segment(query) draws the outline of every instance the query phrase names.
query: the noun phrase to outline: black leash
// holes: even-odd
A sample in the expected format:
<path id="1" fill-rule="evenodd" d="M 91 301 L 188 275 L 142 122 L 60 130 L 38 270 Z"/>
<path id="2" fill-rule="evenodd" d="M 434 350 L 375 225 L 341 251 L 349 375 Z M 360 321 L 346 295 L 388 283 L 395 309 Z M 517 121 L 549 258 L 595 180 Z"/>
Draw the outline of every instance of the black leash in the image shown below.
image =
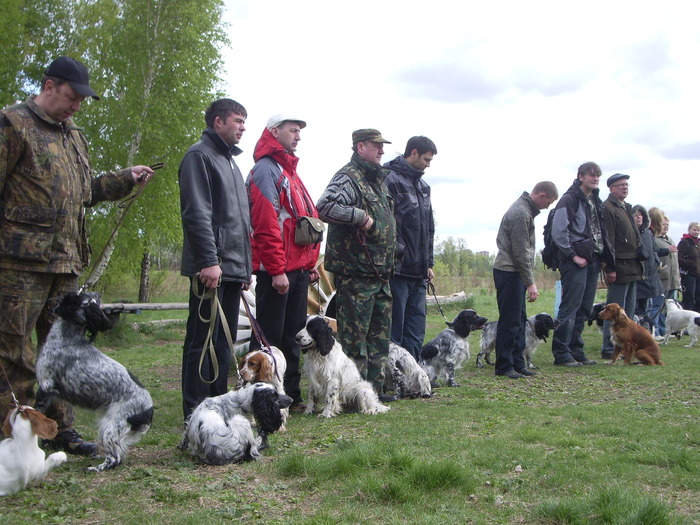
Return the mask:
<path id="1" fill-rule="evenodd" d="M 429 293 L 433 296 L 441 314 L 443 317 L 446 323 L 449 323 L 439 302 L 435 291 L 435 287 L 433 283 L 428 281 L 427 285 L 427 289 Z"/>

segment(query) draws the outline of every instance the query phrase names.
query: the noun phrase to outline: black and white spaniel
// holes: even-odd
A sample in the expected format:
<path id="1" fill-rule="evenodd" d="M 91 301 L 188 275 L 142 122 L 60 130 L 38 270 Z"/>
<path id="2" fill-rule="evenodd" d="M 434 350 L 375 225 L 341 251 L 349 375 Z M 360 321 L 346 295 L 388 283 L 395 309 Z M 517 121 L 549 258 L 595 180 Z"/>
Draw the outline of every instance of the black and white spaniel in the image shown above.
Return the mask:
<path id="1" fill-rule="evenodd" d="M 152 399 L 149 393 L 134 375 L 118 362 L 104 354 L 93 345 L 97 333 L 111 328 L 111 322 L 101 309 L 98 293 L 69 293 L 62 300 L 55 312 L 59 317 L 50 330 L 46 341 L 38 355 L 36 366 L 38 386 L 36 409 L 44 409 L 50 404 L 53 397 L 59 397 L 77 406 L 102 412 L 99 424 L 98 443 L 106 453 L 104 463 L 87 470 L 100 471 L 118 466 L 126 455 L 128 447 L 140 440 L 150 427 L 154 411 Z"/>
<path id="2" fill-rule="evenodd" d="M 532 359 L 537 348 L 543 343 L 547 341 L 551 331 L 557 328 L 559 324 L 549 313 L 541 313 L 529 317 L 526 324 L 524 358 L 527 368 L 535 368 L 532 363 Z M 483 368 L 483 361 L 485 360 L 487 364 L 493 364 L 490 359 L 490 355 L 495 349 L 496 336 L 498 321 L 494 321 L 486 324 L 482 332 L 480 340 L 480 351 L 476 360 L 478 368 Z"/>
<path id="3" fill-rule="evenodd" d="M 291 405 L 293 399 L 281 393 L 272 384 L 257 382 L 219 396 L 204 399 L 192 413 L 186 422 L 183 439 L 179 447 L 208 464 L 221 465 L 259 458 L 261 450 L 268 446 L 267 436 L 278 430 L 283 424 L 282 411 Z M 254 436 L 250 418 L 255 418 L 258 436 Z"/>
<path id="4" fill-rule="evenodd" d="M 459 369 L 470 356 L 468 339 L 467 338 L 471 331 L 480 329 L 487 323 L 488 319 L 480 316 L 472 309 L 461 310 L 452 322 L 446 322 L 448 327 L 442 331 L 422 348 L 420 358 L 420 364 L 426 371 L 431 381 L 443 378 L 448 386 L 460 386 L 454 379 L 455 370 Z"/>
<path id="5" fill-rule="evenodd" d="M 321 409 L 319 416 L 328 418 L 336 416 L 342 411 L 355 411 L 365 414 L 376 414 L 388 411 L 389 407 L 381 403 L 371 384 L 362 378 L 355 364 L 343 351 L 340 344 L 334 338 L 331 328 L 324 318 L 318 315 L 307 316 L 305 327 L 297 333 L 296 341 L 304 355 L 304 371 L 309 384 L 306 414 L 312 414 L 315 408 Z"/>

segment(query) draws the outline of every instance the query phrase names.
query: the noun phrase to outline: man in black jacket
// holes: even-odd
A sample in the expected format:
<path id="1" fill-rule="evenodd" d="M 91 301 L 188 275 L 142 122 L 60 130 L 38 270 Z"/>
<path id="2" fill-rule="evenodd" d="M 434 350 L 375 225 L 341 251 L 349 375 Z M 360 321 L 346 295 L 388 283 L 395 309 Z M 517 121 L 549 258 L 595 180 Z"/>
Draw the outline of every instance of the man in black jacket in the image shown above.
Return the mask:
<path id="1" fill-rule="evenodd" d="M 423 343 L 426 327 L 426 283 L 431 282 L 434 276 L 432 268 L 434 264 L 433 250 L 434 234 L 434 221 L 430 195 L 430 187 L 423 179 L 424 170 L 428 168 L 437 150 L 432 140 L 423 136 L 415 136 L 408 140 L 404 154 L 385 164 L 384 167 L 392 170 L 386 179 L 387 188 L 394 199 L 394 213 L 397 225 L 397 261 L 394 273 L 390 280 L 390 286 L 393 298 L 391 340 L 406 349 L 418 360 Z"/>
<path id="2" fill-rule="evenodd" d="M 219 303 L 230 326 L 231 338 L 235 341 L 241 289 L 249 286 L 251 275 L 250 218 L 247 194 L 242 175 L 234 160 L 241 151 L 237 146 L 245 129 L 246 109 L 230 98 L 214 101 L 205 112 L 206 127 L 201 139 L 188 150 L 180 166 L 179 174 L 181 210 L 184 237 L 181 274 L 191 279 L 188 320 L 183 352 L 182 379 L 183 409 L 185 420 L 203 399 L 226 393 L 229 368 L 232 354 L 219 315 L 213 336 L 219 377 L 207 353 L 200 368 L 200 358 L 209 328 L 200 318 L 209 319 L 212 301 L 204 301 L 201 306 L 199 296 L 209 289 L 217 289 Z"/>

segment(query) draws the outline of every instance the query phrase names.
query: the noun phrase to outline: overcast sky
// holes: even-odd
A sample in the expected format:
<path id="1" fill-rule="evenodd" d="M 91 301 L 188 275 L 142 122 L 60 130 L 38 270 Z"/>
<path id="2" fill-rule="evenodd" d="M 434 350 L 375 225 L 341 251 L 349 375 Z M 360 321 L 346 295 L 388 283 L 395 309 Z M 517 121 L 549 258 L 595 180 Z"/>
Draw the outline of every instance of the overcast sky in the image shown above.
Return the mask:
<path id="1" fill-rule="evenodd" d="M 629 203 L 661 207 L 671 218 L 671 236 L 677 242 L 691 220 L 700 222 L 700 2 L 589 1 L 585 2 L 412 0 L 365 2 L 327 1 L 227 0 L 226 20 L 232 47 L 224 51 L 226 95 L 242 103 L 248 111 L 247 129 L 240 144 L 244 153 L 236 159 L 245 175 L 253 164 L 252 153 L 269 115 L 288 111 L 307 121 L 298 150 L 298 171 L 314 198 L 318 198 L 334 173 L 350 159 L 351 134 L 354 129 L 373 127 L 394 143 L 385 147 L 384 162 L 403 152 L 408 137 L 425 134 L 435 142 L 439 152 L 424 177 L 431 186 L 438 240 L 461 237 L 473 251 L 496 251 L 495 239 L 501 217 L 514 200 L 541 180 L 552 180 L 563 194 L 575 177 L 579 164 L 595 160 L 603 170 L 601 197 L 609 195 L 604 179 L 617 171 L 631 175 Z M 536 218 L 539 244 L 547 212 Z"/>

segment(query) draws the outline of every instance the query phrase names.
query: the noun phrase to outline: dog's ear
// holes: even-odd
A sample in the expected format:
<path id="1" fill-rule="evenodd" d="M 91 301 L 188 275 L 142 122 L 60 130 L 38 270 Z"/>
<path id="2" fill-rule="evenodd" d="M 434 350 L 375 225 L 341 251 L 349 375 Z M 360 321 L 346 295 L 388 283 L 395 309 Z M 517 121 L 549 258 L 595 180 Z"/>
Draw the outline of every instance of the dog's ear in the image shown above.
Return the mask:
<path id="1" fill-rule="evenodd" d="M 278 430 L 282 424 L 282 418 L 280 410 L 280 405 L 278 401 L 279 395 L 277 391 L 273 388 L 267 388 L 265 389 L 256 389 L 253 395 L 252 405 L 253 413 L 258 424 L 258 432 L 263 431 L 268 433 L 272 433 Z"/>
<path id="2" fill-rule="evenodd" d="M 109 330 L 112 325 L 111 321 L 102 310 L 100 304 L 91 300 L 85 307 L 86 330 L 90 335 L 90 341 L 92 342 L 96 337 L 98 332 Z"/>
<path id="3" fill-rule="evenodd" d="M 13 427 L 11 421 L 16 409 L 12 409 L 7 413 L 2 429 L 3 435 L 6 437 L 12 437 Z"/>
<path id="4" fill-rule="evenodd" d="M 58 434 L 58 427 L 56 422 L 33 408 L 25 408 L 24 411 L 30 422 L 33 433 L 38 436 L 45 439 L 52 439 Z"/>
<path id="5" fill-rule="evenodd" d="M 333 335 L 332 329 L 328 323 L 321 317 L 317 317 L 309 321 L 309 328 L 312 328 L 312 332 L 310 333 L 316 342 L 317 349 L 322 356 L 325 356 L 329 354 L 335 344 L 335 339 Z"/>
<path id="6" fill-rule="evenodd" d="M 455 333 L 461 337 L 467 337 L 471 330 L 470 323 L 470 319 L 474 319 L 476 313 L 472 310 L 464 310 L 456 317 L 451 325 L 447 324 Z"/>
<path id="7" fill-rule="evenodd" d="M 258 381 L 264 381 L 268 382 L 272 381 L 274 376 L 271 361 L 266 355 L 261 353 L 251 357 L 256 365 L 258 370 Z"/>

